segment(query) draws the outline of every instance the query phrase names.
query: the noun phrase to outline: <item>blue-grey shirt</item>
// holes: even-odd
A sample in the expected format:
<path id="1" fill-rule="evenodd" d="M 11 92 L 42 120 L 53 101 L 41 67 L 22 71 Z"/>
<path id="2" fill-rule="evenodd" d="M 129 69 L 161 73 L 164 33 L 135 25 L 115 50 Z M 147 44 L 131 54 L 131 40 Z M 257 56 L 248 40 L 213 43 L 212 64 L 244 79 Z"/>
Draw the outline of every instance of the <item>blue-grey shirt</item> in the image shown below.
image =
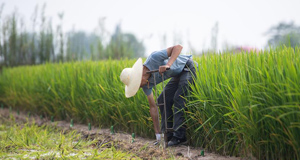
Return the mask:
<path id="1" fill-rule="evenodd" d="M 159 69 L 159 66 L 166 65 L 169 59 L 168 54 L 167 56 L 167 51 L 165 48 L 164 50 L 158 51 L 156 51 L 152 53 L 148 57 L 144 63 L 144 67 L 145 66 L 150 70 L 154 70 Z M 170 68 L 170 69 L 165 72 L 164 73 L 164 80 L 169 79 L 167 78 L 173 77 L 179 75 L 182 71 L 186 63 L 192 56 L 193 55 L 179 55 Z M 142 88 L 144 92 L 147 96 L 151 94 L 152 93 L 152 89 L 154 85 L 154 78 L 153 74 L 155 74 L 156 85 L 157 83 L 158 85 L 161 81 L 162 83 L 162 78 L 158 71 L 157 73 L 152 73 L 152 74 L 148 80 L 149 82 L 149 87 L 148 89 L 148 85 L 143 86 Z"/>

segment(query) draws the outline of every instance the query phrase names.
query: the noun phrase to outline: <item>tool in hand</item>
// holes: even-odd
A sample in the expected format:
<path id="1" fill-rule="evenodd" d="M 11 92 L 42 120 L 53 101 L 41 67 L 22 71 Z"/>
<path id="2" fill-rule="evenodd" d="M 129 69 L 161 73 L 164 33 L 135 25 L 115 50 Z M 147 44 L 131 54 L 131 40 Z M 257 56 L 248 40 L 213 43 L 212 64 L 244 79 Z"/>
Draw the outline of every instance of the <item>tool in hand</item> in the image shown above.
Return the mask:
<path id="1" fill-rule="evenodd" d="M 164 108 L 164 112 L 165 124 L 165 129 L 163 134 L 164 140 L 164 148 L 167 148 L 168 146 L 168 139 L 167 134 L 170 133 L 174 132 L 173 128 L 168 128 L 167 125 L 167 119 L 166 108 L 165 95 L 165 91 L 163 88 L 162 94 L 163 94 L 163 102 L 162 104 L 158 104 L 158 99 L 156 85 L 155 74 L 153 74 L 154 78 L 154 85 L 156 100 L 156 105 L 158 106 L 163 104 Z M 159 72 L 158 68 L 157 70 L 154 70 L 146 72 L 146 73 L 151 74 L 157 72 Z M 164 88 L 164 74 L 163 72 L 161 76 L 162 78 L 162 85 L 163 87 Z M 167 68 L 168 71 L 171 68 Z"/>

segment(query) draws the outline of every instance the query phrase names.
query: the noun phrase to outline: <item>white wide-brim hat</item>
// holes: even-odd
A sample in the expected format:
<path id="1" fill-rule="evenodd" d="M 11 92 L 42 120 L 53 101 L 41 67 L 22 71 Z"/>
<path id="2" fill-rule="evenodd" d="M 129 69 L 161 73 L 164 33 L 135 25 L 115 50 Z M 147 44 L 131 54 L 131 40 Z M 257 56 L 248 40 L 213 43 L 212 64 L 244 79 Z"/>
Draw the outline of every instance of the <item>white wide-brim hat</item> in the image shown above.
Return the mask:
<path id="1" fill-rule="evenodd" d="M 137 92 L 140 87 L 142 76 L 143 67 L 142 60 L 140 57 L 135 63 L 132 68 L 125 68 L 121 73 L 120 77 L 121 81 L 125 84 L 125 96 L 128 98 L 134 96 Z"/>

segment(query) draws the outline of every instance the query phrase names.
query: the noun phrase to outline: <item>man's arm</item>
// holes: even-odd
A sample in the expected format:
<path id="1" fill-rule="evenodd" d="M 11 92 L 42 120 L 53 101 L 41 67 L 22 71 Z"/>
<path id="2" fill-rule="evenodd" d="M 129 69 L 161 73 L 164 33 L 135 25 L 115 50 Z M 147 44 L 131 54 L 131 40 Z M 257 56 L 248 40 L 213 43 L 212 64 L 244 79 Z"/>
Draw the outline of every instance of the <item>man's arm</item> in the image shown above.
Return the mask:
<path id="1" fill-rule="evenodd" d="M 160 133 L 159 122 L 158 109 L 155 103 L 155 101 L 153 97 L 153 93 L 151 93 L 151 94 L 147 96 L 148 102 L 149 102 L 150 110 L 150 114 L 152 118 L 154 126 L 154 130 L 156 134 Z"/>
<path id="2" fill-rule="evenodd" d="M 162 73 L 166 71 L 168 67 L 169 68 L 171 67 L 173 63 L 177 58 L 181 52 L 183 47 L 182 46 L 178 44 L 179 45 L 177 45 L 167 48 L 167 53 L 169 58 L 170 56 L 168 63 L 166 65 L 162 66 L 159 67 L 159 72 Z"/>

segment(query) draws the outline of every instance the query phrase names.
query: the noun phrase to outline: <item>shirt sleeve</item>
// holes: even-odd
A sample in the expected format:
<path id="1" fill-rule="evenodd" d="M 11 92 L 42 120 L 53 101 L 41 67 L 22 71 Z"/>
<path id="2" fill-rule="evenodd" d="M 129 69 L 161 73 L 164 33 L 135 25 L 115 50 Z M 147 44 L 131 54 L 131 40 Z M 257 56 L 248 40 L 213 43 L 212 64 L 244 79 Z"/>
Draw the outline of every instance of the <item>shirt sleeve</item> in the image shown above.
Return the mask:
<path id="1" fill-rule="evenodd" d="M 152 87 L 148 88 L 149 87 L 145 86 L 141 88 L 143 89 L 143 90 L 146 95 L 149 96 L 152 92 Z"/>

